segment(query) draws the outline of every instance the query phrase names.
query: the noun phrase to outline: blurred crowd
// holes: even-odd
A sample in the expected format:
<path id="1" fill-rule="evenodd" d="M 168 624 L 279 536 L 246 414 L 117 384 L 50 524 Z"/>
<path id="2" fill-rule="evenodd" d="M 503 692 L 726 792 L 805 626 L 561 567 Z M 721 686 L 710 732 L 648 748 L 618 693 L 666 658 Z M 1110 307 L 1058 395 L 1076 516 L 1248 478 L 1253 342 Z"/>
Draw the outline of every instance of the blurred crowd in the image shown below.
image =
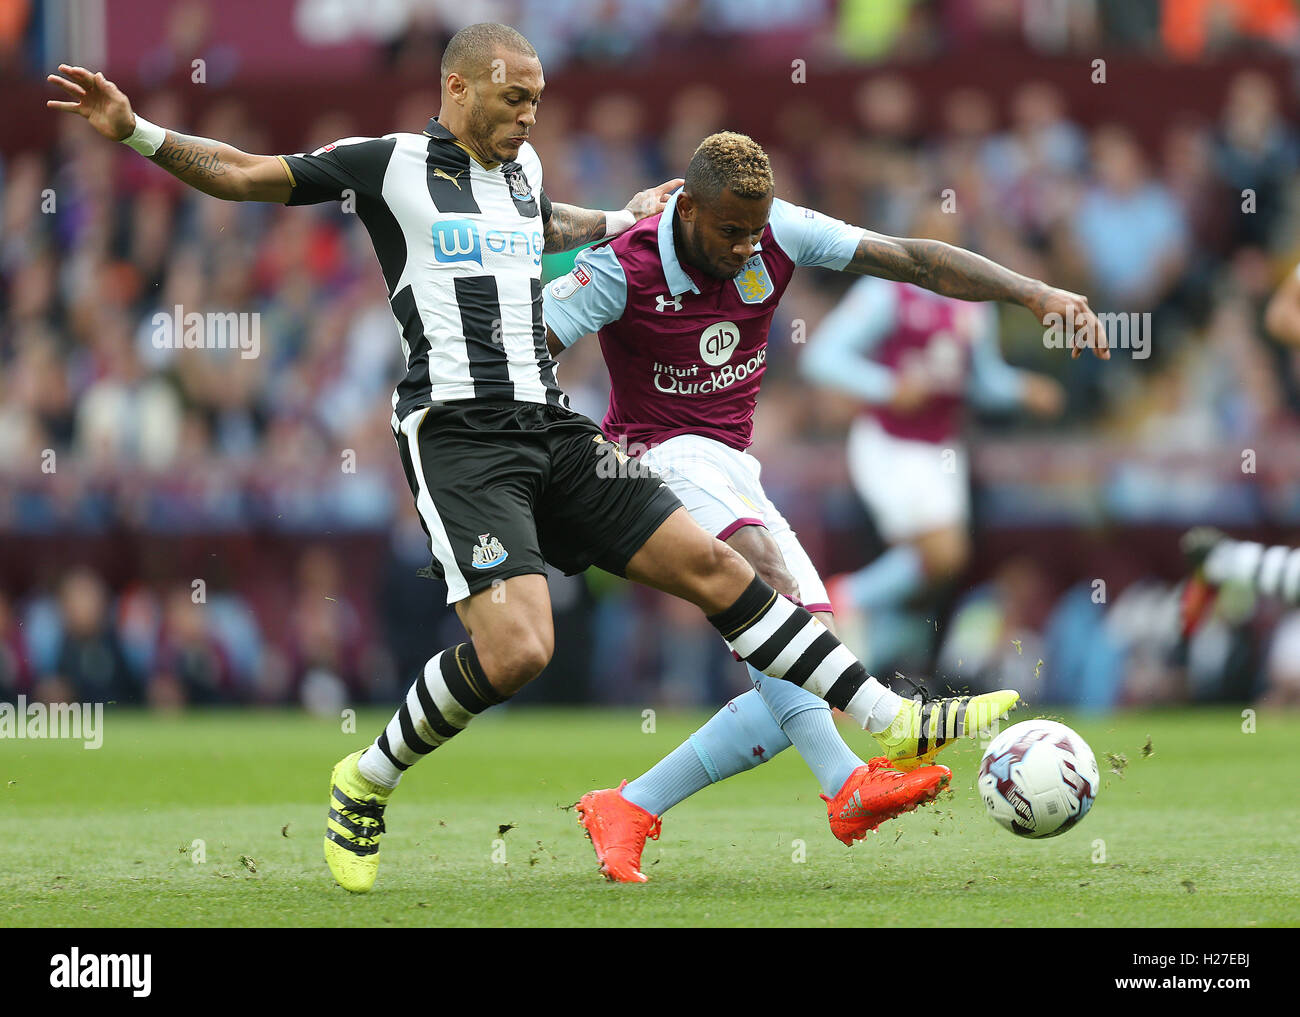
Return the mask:
<path id="1" fill-rule="evenodd" d="M 290 210 L 209 200 L 65 115 L 52 150 L 20 152 L 0 163 L 0 530 L 6 534 L 221 533 L 250 529 L 313 537 L 347 531 L 394 533 L 392 561 L 412 575 L 424 550 L 389 431 L 390 393 L 401 367 L 396 331 L 364 228 L 334 205 Z M 1031 316 L 1003 309 L 1003 346 L 1012 361 L 1056 374 L 1070 389 L 1065 429 L 1156 450 L 1281 441 L 1295 434 L 1300 404 L 1300 355 L 1267 336 L 1260 321 L 1267 296 L 1300 255 L 1295 219 L 1298 139 L 1275 77 L 1251 70 L 1235 76 L 1215 117 L 1171 116 L 1160 137 L 1140 136 L 1120 121 L 1085 129 L 1059 89 L 1029 80 L 1000 106 L 974 82 L 943 97 L 936 129 L 923 129 L 919 95 L 903 76 L 866 76 L 850 99 L 855 123 L 796 99 L 772 112 L 766 144 L 781 197 L 887 234 L 926 235 L 940 213 L 961 243 L 1017 270 L 1087 294 L 1098 311 L 1151 312 L 1155 338 L 1148 357 L 1074 362 L 1047 348 Z M 173 704 L 221 701 L 323 703 L 384 697 L 453 621 L 431 583 L 389 594 L 353 588 L 337 555 L 306 551 L 270 601 L 237 580 L 198 603 L 183 573 L 113 589 L 90 567 L 0 598 L 0 698 L 23 688 L 43 695 Z M 754 22 L 836 28 L 843 53 L 861 60 L 879 52 L 923 56 L 978 31 L 1043 29 L 1026 11 L 1072 9 L 1065 37 L 1168 49 L 1170 8 L 1207 9 L 1205 4 L 975 2 L 951 3 L 696 0 L 663 6 L 624 0 L 596 4 L 582 35 L 554 42 L 576 55 L 638 44 L 645 10 L 660 11 L 662 33 L 699 19 L 737 31 Z M 699 139 L 725 126 L 737 97 L 700 85 L 673 95 L 664 131 L 646 129 L 649 95 L 601 93 L 583 109 L 546 101 L 533 138 L 546 163 L 548 194 L 600 208 L 620 208 L 637 189 L 682 172 Z M 575 604 L 601 613 L 579 698 L 619 701 L 638 695 L 688 702 L 743 688 L 744 678 L 696 615 L 593 578 L 573 594 Z M 839 460 L 849 406 L 796 380 L 801 343 L 843 292 L 847 279 L 811 271 L 796 276 L 776 317 L 754 446 L 771 492 L 801 491 L 800 524 L 815 527 L 844 500 L 843 486 L 797 479 L 801 461 Z M 951 676 L 975 680 L 1024 627 L 997 582 L 955 606 L 957 624 L 938 650 Z M 260 314 L 260 355 L 160 345 L 155 315 L 176 309 Z M 190 124 L 176 95 L 161 89 L 141 105 L 147 118 L 254 151 L 270 150 L 254 109 L 230 99 Z M 366 124 L 327 110 L 301 130 L 301 151 L 347 136 L 421 129 L 437 96 L 416 90 Z M 559 378 L 581 412 L 600 418 L 609 391 L 596 343 L 566 352 Z M 1251 18 L 1214 20 L 1201 45 L 1240 35 L 1289 46 L 1295 26 L 1278 5 L 1256 3 Z M 1124 664 L 1089 704 L 1196 696 Z M 1235 690 L 1250 697 L 1268 688 L 1270 649 L 1300 629 L 1289 615 L 1260 631 L 1252 613 L 1253 679 Z M 437 46 L 450 23 L 427 4 L 385 58 Z M 1044 646 L 1057 638 L 1063 668 L 1080 639 L 1068 623 L 1071 591 L 1042 600 L 1066 613 L 1034 620 Z M 394 650 L 394 619 L 416 603 L 414 645 Z M 1225 653 L 1201 687 L 1224 690 L 1239 659 Z M 983 429 L 1013 443 L 1024 422 L 987 421 Z M 958 640 L 982 620 L 988 660 Z M 546 258 L 547 279 L 568 270 L 573 254 Z M 1081 686 L 1062 679 L 1050 695 L 1069 702 Z M 642 648 L 629 668 L 611 638 Z M 520 18 L 541 50 L 549 37 Z"/>
<path id="2" fill-rule="evenodd" d="M 945 53 L 984 49 L 1093 54 L 1098 48 L 1137 51 L 1191 60 L 1245 45 L 1265 50 L 1293 51 L 1300 46 L 1300 16 L 1287 0 L 701 0 L 489 0 L 476 6 L 472 20 L 500 20 L 518 26 L 533 42 L 547 67 L 576 63 L 617 64 L 625 60 L 714 54 L 724 47 L 743 44 L 749 59 L 785 61 L 793 45 L 820 58 L 862 61 L 926 59 Z M 410 0 L 385 30 L 384 55 L 390 66 L 421 67 L 468 18 L 462 4 L 443 0 Z"/>
<path id="3" fill-rule="evenodd" d="M 148 526 L 260 524 L 290 528 L 373 526 L 392 515 L 401 480 L 390 446 L 388 397 L 401 363 L 385 292 L 363 229 L 334 205 L 292 210 L 209 200 L 65 115 L 54 151 L 19 153 L 0 166 L 0 468 L 8 476 L 46 478 L 4 507 L 18 528 L 101 522 L 114 510 Z M 1293 190 L 1299 149 L 1273 78 L 1248 70 L 1234 78 L 1216 122 L 1173 118 L 1161 139 L 1140 138 L 1119 122 L 1084 131 L 1052 85 L 1029 81 L 1012 95 L 1006 116 L 977 88 L 957 88 L 943 100 L 940 131 L 921 132 L 917 94 L 903 78 L 882 74 L 864 82 L 853 98 L 857 129 L 847 129 L 797 101 L 776 112 L 767 144 L 781 196 L 890 235 L 931 235 L 936 229 L 1018 271 L 1088 294 L 1095 309 L 1152 314 L 1150 356 L 1068 365 L 1027 316 L 1003 309 L 1003 343 L 1010 357 L 1059 374 L 1071 389 L 1070 419 L 1151 445 L 1246 439 L 1291 424 L 1300 403 L 1296 354 L 1267 337 L 1259 324 L 1264 302 L 1297 253 Z M 547 166 L 547 190 L 598 207 L 618 207 L 645 184 L 682 172 L 698 139 L 727 125 L 728 96 L 696 86 L 673 98 L 667 130 L 652 135 L 644 128 L 647 98 L 618 92 L 598 97 L 581 115 L 560 101 L 544 109 L 534 134 Z M 759 421 L 758 446 L 831 436 L 841 429 L 843 406 L 793 384 L 799 342 L 774 342 Z M 260 353 L 252 358 L 230 349 L 185 349 L 160 341 L 158 321 L 177 309 L 260 314 Z M 145 116 L 265 152 L 255 113 L 236 101 L 221 102 L 191 126 L 169 92 L 148 99 Z M 773 336 L 810 334 L 847 281 L 828 272 L 797 275 L 777 315 Z M 561 378 L 584 410 L 598 417 L 605 403 L 604 372 L 594 345 L 566 354 Z M 329 140 L 386 129 L 327 112 L 303 131 L 304 151 Z M 417 129 L 437 100 L 417 92 L 385 119 Z M 566 271 L 573 255 L 546 258 L 547 277 Z M 138 473 L 152 477 L 162 491 L 122 482 Z"/>
<path id="4" fill-rule="evenodd" d="M 786 61 L 792 45 L 815 57 L 853 61 L 913 60 L 969 50 L 1093 54 L 1100 48 L 1141 52 L 1191 61 L 1248 45 L 1263 51 L 1295 52 L 1300 43 L 1300 18 L 1290 0 L 543 0 L 391 0 L 379 5 L 340 3 L 335 0 L 292 0 L 295 29 L 315 45 L 343 44 L 360 39 L 374 47 L 375 62 L 390 70 L 420 72 L 436 62 L 447 40 L 461 27 L 474 21 L 499 21 L 517 26 L 534 43 L 546 67 L 617 64 L 630 60 L 712 56 L 724 49 L 743 46 L 748 59 Z M 42 66 L 42 45 L 64 20 L 54 0 L 0 0 L 0 71 Z M 209 38 L 214 9 L 210 0 L 180 0 L 169 7 L 158 44 L 149 50 L 139 69 L 145 80 L 160 80 L 179 67 Z M 236 74 L 242 65 L 239 47 L 217 42 L 205 50 L 215 75 Z M 131 0 L 108 0 L 107 16 L 128 17 Z"/>

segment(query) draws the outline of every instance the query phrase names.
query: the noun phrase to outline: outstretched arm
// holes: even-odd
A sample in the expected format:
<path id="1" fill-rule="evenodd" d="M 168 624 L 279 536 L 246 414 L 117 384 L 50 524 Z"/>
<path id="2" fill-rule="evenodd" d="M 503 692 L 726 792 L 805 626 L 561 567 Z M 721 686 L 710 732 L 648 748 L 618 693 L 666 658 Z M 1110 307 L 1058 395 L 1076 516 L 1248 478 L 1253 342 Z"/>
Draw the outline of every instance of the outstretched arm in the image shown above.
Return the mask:
<path id="1" fill-rule="evenodd" d="M 606 237 L 606 212 L 562 203 L 550 203 L 550 216 L 544 227 L 544 253 L 555 253 L 585 246 Z"/>
<path id="2" fill-rule="evenodd" d="M 1076 325 L 1071 339 L 1072 357 L 1078 358 L 1084 346 L 1090 346 L 1100 359 L 1109 359 L 1106 337 L 1083 296 L 1050 286 L 1043 282 L 1018 274 L 975 253 L 934 240 L 889 237 L 866 231 L 844 271 L 911 283 L 949 297 L 972 301 L 999 301 L 1018 304 L 1025 307 L 1047 326 L 1047 317 L 1054 314 Z"/>
<path id="3" fill-rule="evenodd" d="M 289 200 L 292 186 L 284 165 L 277 157 L 248 154 L 218 141 L 184 135 L 168 130 L 157 150 L 148 158 L 187 184 L 209 195 L 227 200 L 283 203 Z M 129 138 L 136 129 L 137 119 L 125 94 L 99 72 L 93 73 L 82 67 L 60 64 L 60 74 L 49 74 L 47 80 L 65 90 L 75 101 L 47 100 L 48 108 L 74 113 L 84 117 L 98 133 L 115 142 Z"/>
<path id="4" fill-rule="evenodd" d="M 545 253 L 554 253 L 582 247 L 620 232 L 641 219 L 661 212 L 673 191 L 682 185 L 683 179 L 677 178 L 638 193 L 630 200 L 621 213 L 610 213 L 562 203 L 544 202 L 549 211 L 549 219 L 543 208 Z M 611 216 L 621 221 L 610 222 Z"/>

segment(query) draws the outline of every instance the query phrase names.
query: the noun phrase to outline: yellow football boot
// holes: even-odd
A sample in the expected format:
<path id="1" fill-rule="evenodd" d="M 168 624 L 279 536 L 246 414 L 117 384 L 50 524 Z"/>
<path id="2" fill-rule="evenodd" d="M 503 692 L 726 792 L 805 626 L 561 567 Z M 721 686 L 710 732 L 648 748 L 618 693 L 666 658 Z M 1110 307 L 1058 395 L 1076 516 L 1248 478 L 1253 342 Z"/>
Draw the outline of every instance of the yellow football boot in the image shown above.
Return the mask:
<path id="1" fill-rule="evenodd" d="M 904 699 L 898 713 L 888 728 L 874 735 L 886 751 L 886 757 L 893 768 L 906 772 L 931 763 L 940 750 L 957 738 L 987 736 L 991 734 L 993 724 L 1011 711 L 1019 699 L 1019 693 L 1008 689 L 980 695 L 922 700 Z"/>
<path id="2" fill-rule="evenodd" d="M 334 767 L 331 777 L 330 805 L 324 842 L 324 853 L 331 872 L 340 886 L 353 893 L 366 893 L 373 887 L 377 875 L 379 859 L 379 838 L 385 831 L 383 814 L 392 790 L 371 782 L 361 775 L 357 765 L 364 748 L 347 756 Z"/>

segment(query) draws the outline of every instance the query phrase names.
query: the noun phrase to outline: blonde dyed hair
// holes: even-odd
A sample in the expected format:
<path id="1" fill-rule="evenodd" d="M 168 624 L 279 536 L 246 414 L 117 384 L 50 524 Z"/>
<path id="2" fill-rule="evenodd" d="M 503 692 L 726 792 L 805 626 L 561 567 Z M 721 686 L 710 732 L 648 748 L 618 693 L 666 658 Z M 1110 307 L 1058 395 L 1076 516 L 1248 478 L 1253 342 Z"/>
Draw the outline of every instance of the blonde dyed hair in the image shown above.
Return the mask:
<path id="1" fill-rule="evenodd" d="M 748 199 L 764 198 L 773 188 L 773 174 L 768 156 L 759 144 L 747 135 L 734 132 L 718 132 L 704 139 L 694 152 L 685 174 L 685 188 L 695 199 L 714 200 L 726 189 L 741 198 Z"/>

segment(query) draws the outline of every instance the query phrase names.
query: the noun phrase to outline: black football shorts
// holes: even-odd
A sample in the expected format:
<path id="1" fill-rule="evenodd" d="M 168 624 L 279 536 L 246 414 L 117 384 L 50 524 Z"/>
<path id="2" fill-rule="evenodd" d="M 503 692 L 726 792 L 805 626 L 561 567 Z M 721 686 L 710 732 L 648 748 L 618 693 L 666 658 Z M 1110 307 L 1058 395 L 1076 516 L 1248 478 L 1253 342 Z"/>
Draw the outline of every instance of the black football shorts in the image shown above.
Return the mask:
<path id="1" fill-rule="evenodd" d="M 566 409 L 537 403 L 461 400 L 431 406 L 409 413 L 394 435 L 434 560 L 424 573 L 446 582 L 449 605 L 515 575 L 545 573 L 546 562 L 571 575 L 594 565 L 621 576 L 632 556 L 681 503 L 661 478 L 605 440 L 595 421 Z"/>

